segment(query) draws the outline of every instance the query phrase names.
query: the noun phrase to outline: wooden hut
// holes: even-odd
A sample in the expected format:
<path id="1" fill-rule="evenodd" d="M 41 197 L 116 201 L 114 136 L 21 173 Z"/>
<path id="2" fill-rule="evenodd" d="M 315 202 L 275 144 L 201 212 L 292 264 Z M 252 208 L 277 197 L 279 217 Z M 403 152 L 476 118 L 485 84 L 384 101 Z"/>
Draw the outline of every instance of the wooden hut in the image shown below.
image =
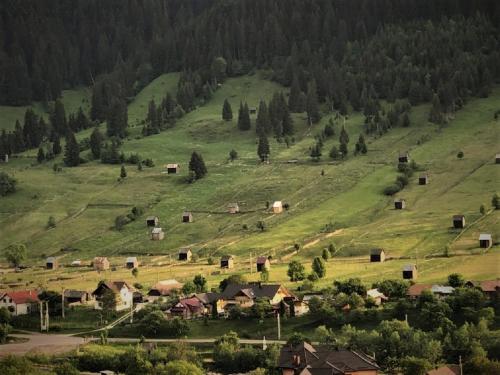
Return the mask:
<path id="1" fill-rule="evenodd" d="M 394 206 L 396 210 L 404 209 L 406 206 L 406 201 L 403 199 L 398 199 L 394 201 Z"/>
<path id="2" fill-rule="evenodd" d="M 131 269 L 137 268 L 139 267 L 139 263 L 137 257 L 128 257 L 126 260 L 126 268 Z"/>
<path id="3" fill-rule="evenodd" d="M 93 266 L 94 270 L 98 271 L 102 271 L 106 270 L 110 268 L 110 264 L 109 260 L 105 257 L 95 257 L 93 260 Z"/>
<path id="4" fill-rule="evenodd" d="M 281 201 L 275 201 L 272 206 L 272 210 L 274 214 L 282 213 L 283 209 L 283 206 Z"/>
<path id="5" fill-rule="evenodd" d="M 234 266 L 234 259 L 232 255 L 226 255 L 221 257 L 220 266 L 222 268 L 232 269 Z"/>
<path id="6" fill-rule="evenodd" d="M 180 169 L 179 164 L 173 163 L 169 164 L 167 164 L 166 171 L 167 169 L 167 174 L 175 174 L 179 173 Z"/>
<path id="7" fill-rule="evenodd" d="M 465 216 L 463 215 L 454 215 L 453 218 L 453 227 L 457 229 L 461 229 L 465 227 Z"/>
<path id="8" fill-rule="evenodd" d="M 409 265 L 407 265 L 403 267 L 403 269 L 402 273 L 403 279 L 409 279 L 409 280 L 418 278 L 417 277 L 417 266 L 413 264 Z"/>
<path id="9" fill-rule="evenodd" d="M 500 154 L 496 154 L 495 158 L 495 162 L 496 164 L 500 164 Z"/>
<path id="10" fill-rule="evenodd" d="M 429 176 L 426 174 L 419 176 L 419 181 L 418 179 L 419 185 L 427 185 L 429 182 Z"/>
<path id="11" fill-rule="evenodd" d="M 53 270 L 51 269 L 56 269 L 60 266 L 59 265 L 58 261 L 56 257 L 48 257 L 46 260 L 46 269 Z"/>
<path id="12" fill-rule="evenodd" d="M 179 250 L 179 260 L 185 261 L 188 262 L 190 261 L 193 255 L 193 253 L 189 247 L 184 247 Z"/>
<path id="13" fill-rule="evenodd" d="M 262 257 L 258 257 L 256 262 L 257 268 L 257 272 L 261 272 L 265 270 L 269 270 L 271 266 L 270 262 L 268 258 L 264 256 L 260 256 Z"/>
<path id="14" fill-rule="evenodd" d="M 193 216 L 191 212 L 185 211 L 182 215 L 182 222 L 185 223 L 189 223 L 193 222 Z"/>
<path id="15" fill-rule="evenodd" d="M 401 163 L 409 163 L 410 159 L 409 153 L 407 152 L 401 153 L 400 151 L 398 158 L 398 162 Z"/>
<path id="16" fill-rule="evenodd" d="M 151 232 L 151 239 L 154 240 L 163 240 L 164 238 L 164 233 L 162 229 L 163 228 L 157 227 L 155 228 L 153 228 Z"/>
<path id="17" fill-rule="evenodd" d="M 231 214 L 235 214 L 240 212 L 239 207 L 237 203 L 230 203 L 228 206 L 228 212 Z"/>
<path id="18" fill-rule="evenodd" d="M 159 223 L 159 218 L 156 216 L 148 216 L 146 219 L 146 223 L 148 227 L 157 227 Z"/>
<path id="19" fill-rule="evenodd" d="M 256 114 L 257 112 L 257 108 L 255 107 L 250 107 L 249 109 L 249 113 L 252 114 Z"/>
<path id="20" fill-rule="evenodd" d="M 370 262 L 384 262 L 386 257 L 385 251 L 383 249 L 379 248 L 375 249 L 372 249 L 370 252 Z"/>
<path id="21" fill-rule="evenodd" d="M 492 246 L 492 236 L 491 234 L 481 233 L 479 237 L 479 246 L 482 248 L 488 248 Z"/>

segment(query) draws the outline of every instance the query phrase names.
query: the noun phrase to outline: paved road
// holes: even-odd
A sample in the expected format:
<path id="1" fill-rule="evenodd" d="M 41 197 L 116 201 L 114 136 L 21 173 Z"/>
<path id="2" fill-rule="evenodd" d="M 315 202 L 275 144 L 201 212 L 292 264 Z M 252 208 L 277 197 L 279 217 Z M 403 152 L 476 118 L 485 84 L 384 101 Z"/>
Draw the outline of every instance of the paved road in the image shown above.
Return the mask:
<path id="1" fill-rule="evenodd" d="M 165 343 L 182 342 L 195 344 L 206 343 L 213 343 L 217 338 L 206 338 L 200 339 L 192 338 L 190 339 L 145 339 L 145 342 Z M 123 343 L 135 343 L 139 342 L 139 338 L 108 338 L 108 342 Z M 240 344 L 246 344 L 259 345 L 263 343 L 262 339 L 239 339 Z M 284 345 L 287 341 L 273 340 L 266 340 L 266 344 L 272 344 L 276 343 Z M 93 341 L 99 340 L 99 338 L 94 338 Z"/>
<path id="2" fill-rule="evenodd" d="M 5 356 L 10 354 L 17 355 L 23 355 L 29 353 L 37 353 L 54 354 L 63 353 L 71 350 L 84 343 L 84 339 L 80 337 L 76 337 L 60 334 L 46 334 L 35 333 L 31 334 L 13 334 L 9 336 L 26 339 L 29 341 L 0 345 L 0 356 Z"/>

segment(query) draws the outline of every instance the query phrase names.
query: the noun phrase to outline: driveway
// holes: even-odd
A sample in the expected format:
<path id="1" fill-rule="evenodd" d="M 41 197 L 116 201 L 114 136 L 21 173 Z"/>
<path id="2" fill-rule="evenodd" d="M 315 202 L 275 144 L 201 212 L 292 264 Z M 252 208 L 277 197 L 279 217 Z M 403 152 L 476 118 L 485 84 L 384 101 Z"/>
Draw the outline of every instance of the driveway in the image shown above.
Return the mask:
<path id="1" fill-rule="evenodd" d="M 0 356 L 13 355 L 23 355 L 29 353 L 60 354 L 74 349 L 79 345 L 84 344 L 84 339 L 80 337 L 76 337 L 67 335 L 60 335 L 34 333 L 32 334 L 13 334 L 9 336 L 26 339 L 29 341 L 23 342 L 0 345 Z"/>

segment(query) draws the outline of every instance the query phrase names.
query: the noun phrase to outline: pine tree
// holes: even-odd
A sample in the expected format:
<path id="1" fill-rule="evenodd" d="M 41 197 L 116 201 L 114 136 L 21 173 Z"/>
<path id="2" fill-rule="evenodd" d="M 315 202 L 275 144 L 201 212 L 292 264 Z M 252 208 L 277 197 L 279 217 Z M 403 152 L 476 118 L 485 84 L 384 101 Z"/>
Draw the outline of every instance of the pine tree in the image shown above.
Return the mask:
<path id="1" fill-rule="evenodd" d="M 233 116 L 231 105 L 227 99 L 225 99 L 224 102 L 222 112 L 222 119 L 226 121 L 228 121 L 232 120 Z"/>
<path id="2" fill-rule="evenodd" d="M 247 103 L 243 104 L 244 103 L 240 102 L 240 107 L 238 117 L 238 123 L 237 125 L 239 129 L 243 131 L 250 130 L 251 126 L 250 116 L 249 113 L 249 109 Z"/>
<path id="3" fill-rule="evenodd" d="M 60 142 L 60 137 L 58 136 L 57 135 L 53 143 L 52 147 L 52 151 L 54 155 L 58 155 L 62 152 L 62 148 Z"/>
<path id="4" fill-rule="evenodd" d="M 59 99 L 57 99 L 54 106 L 54 110 L 51 117 L 51 121 L 52 127 L 55 132 L 61 136 L 65 136 L 67 129 L 67 122 L 64 105 Z"/>
<path id="5" fill-rule="evenodd" d="M 301 109 L 303 109 L 301 105 L 301 95 L 302 91 L 301 90 L 299 81 L 296 75 L 294 75 L 292 83 L 290 90 L 290 93 L 288 103 L 291 112 L 301 112 Z"/>
<path id="6" fill-rule="evenodd" d="M 431 109 L 429 115 L 429 121 L 438 124 L 442 124 L 444 121 L 444 116 L 442 112 L 442 108 L 438 94 L 434 94 L 432 100 L 432 104 Z"/>
<path id="7" fill-rule="evenodd" d="M 315 257 L 312 264 L 312 270 L 317 274 L 319 278 L 323 278 L 326 274 L 326 268 L 325 261 L 320 257 Z"/>
<path id="8" fill-rule="evenodd" d="M 309 123 L 318 123 L 321 118 L 319 111 L 318 103 L 317 90 L 316 82 L 314 80 L 310 82 L 309 81 L 307 95 L 306 110 L 308 118 Z"/>
<path id="9" fill-rule="evenodd" d="M 264 162 L 265 161 L 269 159 L 269 154 L 270 156 L 271 152 L 269 148 L 269 143 L 266 136 L 263 133 L 259 138 L 259 143 L 257 147 L 257 155 L 259 155 L 260 161 Z"/>
<path id="10" fill-rule="evenodd" d="M 64 162 L 66 166 L 71 167 L 77 166 L 80 164 L 79 149 L 79 145 L 75 137 L 73 132 L 69 131 L 66 137 L 66 144 L 65 149 Z"/>
<path id="11" fill-rule="evenodd" d="M 126 137 L 126 132 L 127 124 L 128 120 L 127 107 L 124 101 L 117 98 L 113 98 L 112 102 L 108 111 L 107 122 L 107 136 L 116 136 L 122 138 Z"/>
<path id="12" fill-rule="evenodd" d="M 99 159 L 101 155 L 101 146 L 102 148 L 103 137 L 98 127 L 95 127 L 90 137 L 90 146 L 91 152 L 94 158 L 95 159 Z"/>
<path id="13" fill-rule="evenodd" d="M 202 156 L 196 152 L 193 152 L 189 163 L 189 170 L 193 173 L 196 180 L 203 178 L 206 174 L 207 173 L 207 169 L 203 160 Z"/>
<path id="14" fill-rule="evenodd" d="M 259 104 L 258 112 L 256 120 L 256 133 L 259 135 L 264 134 L 268 134 L 270 127 L 271 127 L 270 122 L 267 104 L 264 100 L 261 100 Z"/>
<path id="15" fill-rule="evenodd" d="M 287 106 L 285 106 L 284 109 L 283 114 L 282 125 L 282 129 L 283 135 L 291 135 L 294 133 L 293 122 L 290 112 Z"/>
<path id="16" fill-rule="evenodd" d="M 310 154 L 311 158 L 315 161 L 319 161 L 322 154 L 321 152 L 321 148 L 320 144 L 317 143 L 313 146 L 312 146 Z"/>
<path id="17" fill-rule="evenodd" d="M 360 153 L 366 154 L 367 152 L 367 147 L 364 138 L 365 137 L 361 134 L 360 133 L 358 140 L 358 141 L 355 146 L 355 149 L 356 153 Z"/>
<path id="18" fill-rule="evenodd" d="M 342 128 L 339 137 L 339 142 L 342 143 L 348 144 L 349 142 L 349 137 L 344 125 Z"/>
<path id="19" fill-rule="evenodd" d="M 123 179 L 127 177 L 127 173 L 124 165 L 122 165 L 120 171 L 120 178 Z"/>
<path id="20" fill-rule="evenodd" d="M 333 145 L 329 153 L 330 158 L 334 159 L 334 160 L 339 158 L 339 151 L 335 145 Z"/>
<path id="21" fill-rule="evenodd" d="M 38 163 L 42 163 L 45 159 L 45 153 L 43 147 L 39 147 L 38 151 L 37 158 Z"/>

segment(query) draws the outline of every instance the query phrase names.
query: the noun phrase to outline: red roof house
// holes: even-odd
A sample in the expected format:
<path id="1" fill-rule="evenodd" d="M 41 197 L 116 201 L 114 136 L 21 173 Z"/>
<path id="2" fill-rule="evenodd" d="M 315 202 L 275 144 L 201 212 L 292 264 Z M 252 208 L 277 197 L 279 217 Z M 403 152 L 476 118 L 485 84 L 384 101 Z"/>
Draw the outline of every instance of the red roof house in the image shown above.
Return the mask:
<path id="1" fill-rule="evenodd" d="M 39 301 L 38 294 L 35 290 L 23 290 L 21 291 L 15 291 L 0 293 L 0 308 L 3 307 L 10 311 L 12 315 L 16 316 L 29 314 L 34 311 L 37 311 Z"/>

